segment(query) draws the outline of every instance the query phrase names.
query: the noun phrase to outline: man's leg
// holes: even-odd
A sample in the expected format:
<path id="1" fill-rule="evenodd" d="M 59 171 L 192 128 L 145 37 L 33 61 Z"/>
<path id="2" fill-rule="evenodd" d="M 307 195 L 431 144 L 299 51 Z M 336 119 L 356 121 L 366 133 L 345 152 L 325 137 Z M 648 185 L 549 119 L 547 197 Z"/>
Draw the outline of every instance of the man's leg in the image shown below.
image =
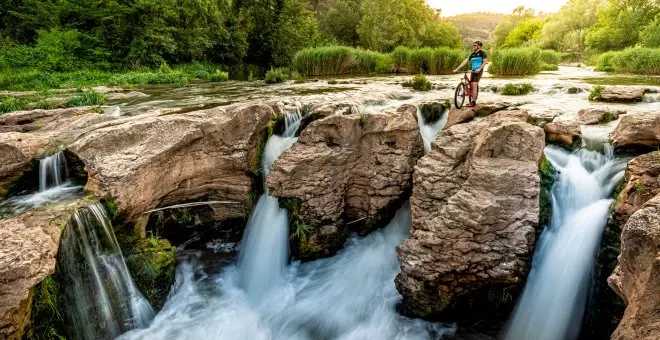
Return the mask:
<path id="1" fill-rule="evenodd" d="M 471 89 L 472 89 L 471 96 L 471 102 L 474 103 L 475 103 L 477 98 L 479 82 L 472 82 Z"/>

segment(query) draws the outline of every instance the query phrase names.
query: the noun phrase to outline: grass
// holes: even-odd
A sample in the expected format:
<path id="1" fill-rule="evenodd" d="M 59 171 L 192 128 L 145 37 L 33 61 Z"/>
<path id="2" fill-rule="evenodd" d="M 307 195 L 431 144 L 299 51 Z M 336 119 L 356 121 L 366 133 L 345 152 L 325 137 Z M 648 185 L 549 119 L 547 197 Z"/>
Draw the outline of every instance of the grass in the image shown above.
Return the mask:
<path id="1" fill-rule="evenodd" d="M 547 49 L 545 50 L 541 50 L 539 56 L 541 61 L 547 64 L 554 65 L 558 65 L 562 60 L 562 54 L 556 51 Z"/>
<path id="2" fill-rule="evenodd" d="M 498 75 L 511 76 L 531 75 L 536 74 L 541 71 L 540 55 L 541 53 L 539 49 L 531 48 L 509 48 L 497 50 L 493 53 L 491 65 L 488 72 Z"/>
<path id="3" fill-rule="evenodd" d="M 593 87 L 593 88 L 590 92 L 588 97 L 589 101 L 598 101 L 600 100 L 602 95 L 602 91 L 604 90 L 604 87 L 599 85 L 597 85 Z"/>
<path id="4" fill-rule="evenodd" d="M 293 239 L 298 239 L 302 240 L 307 238 L 314 230 L 315 229 L 308 224 L 301 220 L 296 220 L 294 223 L 294 231 L 291 233 L 290 238 Z"/>
<path id="5" fill-rule="evenodd" d="M 28 102 L 25 98 L 9 97 L 0 97 L 0 114 L 2 114 L 14 111 L 23 110 L 27 108 Z"/>
<path id="6" fill-rule="evenodd" d="M 359 120 L 359 125 L 363 127 L 367 125 L 369 120 L 368 119 L 368 115 L 363 113 L 360 113 Z"/>
<path id="7" fill-rule="evenodd" d="M 344 46 L 324 46 L 326 47 L 309 48 L 299 51 L 295 56 L 292 63 L 292 67 L 303 76 L 318 76 L 380 74 L 396 72 L 417 73 L 422 71 L 428 74 L 450 74 L 452 69 L 456 67 L 464 57 L 464 53 L 459 50 L 455 50 L 444 47 L 440 48 L 432 48 L 412 49 L 404 47 L 398 47 L 391 53 L 387 54 Z"/>
<path id="8" fill-rule="evenodd" d="M 275 69 L 271 68 L 266 74 L 264 80 L 266 84 L 270 84 L 281 83 L 287 80 L 288 77 L 285 71 L 281 68 L 277 68 Z"/>
<path id="9" fill-rule="evenodd" d="M 610 51 L 591 58 L 590 63 L 595 65 L 597 71 L 623 73 L 627 73 L 649 75 L 660 75 L 660 48 L 649 48 L 636 47 L 618 51 Z"/>
<path id="10" fill-rule="evenodd" d="M 422 73 L 415 75 L 415 77 L 411 80 L 403 83 L 402 86 L 405 87 L 409 87 L 414 89 L 418 91 L 427 91 L 431 90 L 432 86 L 430 82 Z"/>
<path id="11" fill-rule="evenodd" d="M 559 70 L 559 69 L 558 65 L 545 63 L 546 62 L 541 62 L 540 65 L 540 70 L 543 71 L 555 71 Z"/>
<path id="12" fill-rule="evenodd" d="M 92 90 L 79 90 L 77 94 L 74 97 L 70 98 L 67 104 L 69 107 L 84 106 L 92 106 L 103 105 L 105 102 L 105 96 L 103 93 Z"/>
<path id="13" fill-rule="evenodd" d="M 229 75 L 227 72 L 223 72 L 219 70 L 216 70 L 216 72 L 212 74 L 209 75 L 209 80 L 213 82 L 224 82 L 229 80 Z"/>
<path id="14" fill-rule="evenodd" d="M 641 183 L 636 183 L 633 185 L 633 189 L 635 193 L 641 195 L 645 193 L 645 186 Z"/>
<path id="15" fill-rule="evenodd" d="M 501 95 L 524 95 L 528 94 L 534 90 L 533 84 L 527 83 L 519 84 L 507 83 L 498 90 Z"/>

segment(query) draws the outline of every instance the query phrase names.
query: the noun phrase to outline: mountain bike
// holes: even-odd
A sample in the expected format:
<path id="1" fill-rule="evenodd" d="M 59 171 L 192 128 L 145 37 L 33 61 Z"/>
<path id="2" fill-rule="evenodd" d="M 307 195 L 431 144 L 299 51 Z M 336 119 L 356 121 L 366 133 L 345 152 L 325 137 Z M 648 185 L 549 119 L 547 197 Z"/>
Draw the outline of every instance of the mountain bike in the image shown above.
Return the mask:
<path id="1" fill-rule="evenodd" d="M 458 109 L 462 108 L 466 97 L 470 100 L 471 96 L 472 90 L 470 79 L 467 75 L 467 72 L 464 72 L 464 76 L 460 83 L 457 86 L 455 91 L 454 102 L 456 108 Z M 478 87 L 476 90 L 475 101 L 478 94 Z"/>

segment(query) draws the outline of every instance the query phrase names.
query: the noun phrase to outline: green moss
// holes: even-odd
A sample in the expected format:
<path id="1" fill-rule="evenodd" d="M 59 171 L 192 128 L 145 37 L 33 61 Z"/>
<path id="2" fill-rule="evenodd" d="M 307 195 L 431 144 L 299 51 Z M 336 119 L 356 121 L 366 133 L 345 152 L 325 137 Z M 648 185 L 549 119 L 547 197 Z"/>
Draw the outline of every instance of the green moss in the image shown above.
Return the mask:
<path id="1" fill-rule="evenodd" d="M 252 162 L 251 171 L 252 175 L 257 178 L 261 178 L 263 174 L 263 170 L 262 163 L 266 145 L 269 139 L 274 133 L 275 123 L 271 122 L 265 126 L 262 135 L 262 139 L 257 150 L 255 157 Z"/>
<path id="2" fill-rule="evenodd" d="M 432 86 L 431 82 L 421 73 L 419 73 L 411 80 L 403 83 L 402 86 L 405 87 L 409 87 L 414 89 L 418 91 L 427 91 L 431 90 Z"/>
<path id="3" fill-rule="evenodd" d="M 593 88 L 590 92 L 588 97 L 589 101 L 600 101 L 602 97 L 602 92 L 604 89 L 604 87 L 599 85 L 597 85 L 593 87 Z"/>
<path id="4" fill-rule="evenodd" d="M 503 86 L 499 88 L 499 93 L 502 95 L 526 95 L 532 92 L 535 89 L 531 83 L 516 84 L 508 83 Z"/>
<path id="5" fill-rule="evenodd" d="M 118 235 L 118 240 L 120 243 L 127 264 L 135 282 L 140 290 L 155 308 L 161 308 L 167 297 L 171 285 L 174 280 L 175 270 L 175 260 L 176 248 L 167 240 L 160 238 L 156 235 L 149 233 L 148 237 L 144 239 L 140 239 L 129 235 Z"/>
<path id="6" fill-rule="evenodd" d="M 367 114 L 361 113 L 360 112 L 359 121 L 359 125 L 363 127 L 367 125 L 369 121 L 368 116 Z"/>
<path id="7" fill-rule="evenodd" d="M 64 313 L 61 309 L 60 290 L 61 289 L 56 274 L 46 277 L 42 282 L 35 286 L 31 309 L 30 322 L 23 337 L 26 339 L 66 339 L 67 334 L 64 317 Z"/>
<path id="8" fill-rule="evenodd" d="M 540 186 L 539 205 L 540 210 L 539 217 L 539 225 L 543 226 L 548 224 L 551 215 L 552 207 L 552 202 L 551 189 L 556 171 L 544 155 L 539 162 L 539 173 L 541 180 Z"/>
<path id="9" fill-rule="evenodd" d="M 610 122 L 615 120 L 614 115 L 610 112 L 605 112 L 603 116 L 603 122 L 606 123 Z"/>
<path id="10" fill-rule="evenodd" d="M 193 216 L 191 213 L 189 208 L 176 208 L 174 212 L 175 215 L 178 223 L 183 226 L 188 225 L 193 221 Z"/>
<path id="11" fill-rule="evenodd" d="M 108 215 L 109 219 L 114 222 L 115 221 L 119 218 L 120 214 L 119 213 L 119 209 L 118 205 L 114 199 L 114 198 L 109 196 L 101 200 L 101 202 L 104 206 Z"/>
<path id="12" fill-rule="evenodd" d="M 637 195 L 643 195 L 645 192 L 645 188 L 644 184 L 638 182 L 634 184 L 633 185 L 633 189 Z"/>

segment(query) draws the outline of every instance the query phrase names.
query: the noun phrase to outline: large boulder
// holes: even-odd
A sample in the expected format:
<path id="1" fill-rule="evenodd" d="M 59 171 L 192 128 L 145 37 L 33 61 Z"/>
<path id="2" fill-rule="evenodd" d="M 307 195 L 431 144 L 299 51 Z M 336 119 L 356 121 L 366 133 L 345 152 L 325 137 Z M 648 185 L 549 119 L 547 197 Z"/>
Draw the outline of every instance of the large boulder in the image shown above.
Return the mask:
<path id="1" fill-rule="evenodd" d="M 637 157 L 628 162 L 625 176 L 624 185 L 619 194 L 614 207 L 615 217 L 620 224 L 624 224 L 634 212 L 638 210 L 648 201 L 660 193 L 660 181 L 658 177 L 660 174 L 660 151 L 655 151 Z"/>
<path id="2" fill-rule="evenodd" d="M 576 121 L 555 121 L 547 124 L 543 126 L 547 142 L 552 143 L 557 143 L 565 147 L 573 147 L 581 142 L 581 127 Z"/>
<path id="3" fill-rule="evenodd" d="M 609 102 L 634 102 L 641 101 L 646 90 L 646 89 L 641 87 L 625 86 L 606 86 L 600 93 L 600 101 Z"/>
<path id="4" fill-rule="evenodd" d="M 459 109 L 453 108 L 448 111 L 448 118 L 446 123 L 443 128 L 444 131 L 450 128 L 455 125 L 467 122 L 473 120 L 476 115 L 475 108 L 463 108 Z"/>
<path id="5" fill-rule="evenodd" d="M 88 132 L 68 147 L 86 166 L 89 176 L 86 188 L 103 197 L 113 197 L 120 213 L 128 220 L 144 222 L 141 215 L 151 209 L 186 202 L 201 200 L 216 202 L 213 206 L 217 220 L 245 216 L 251 202 L 250 195 L 253 185 L 252 173 L 258 170 L 258 152 L 269 123 L 273 116 L 273 110 L 269 105 L 256 104 L 212 109 L 179 114 L 136 116 L 116 121 Z"/>
<path id="6" fill-rule="evenodd" d="M 4 196 L 11 188 L 12 182 L 21 176 L 31 166 L 31 161 L 43 153 L 50 143 L 50 139 L 43 136 L 31 134 L 14 132 L 0 133 L 0 153 L 3 157 L 0 157 L 0 197 Z"/>
<path id="7" fill-rule="evenodd" d="M 656 148 L 660 146 L 660 113 L 641 113 L 639 114 L 629 114 L 623 117 L 618 125 L 610 135 L 616 147 L 620 149 L 637 148 Z"/>
<path id="8" fill-rule="evenodd" d="M 448 306 L 460 304 L 460 297 L 476 290 L 503 285 L 514 285 L 522 282 L 527 272 L 539 219 L 539 207 L 540 181 L 537 167 L 545 145 L 544 130 L 528 123 L 529 117 L 525 111 L 501 111 L 485 120 L 455 125 L 447 130 L 433 143 L 431 152 L 420 160 L 415 168 L 413 179 L 413 193 L 411 199 L 412 219 L 411 236 L 396 248 L 402 269 L 396 280 L 396 286 L 403 296 L 406 313 L 428 317 L 445 310 Z"/>
<path id="9" fill-rule="evenodd" d="M 267 179 L 267 184 L 273 196 L 298 202 L 294 213 L 308 226 L 312 227 L 305 239 L 307 246 L 299 246 L 305 249 L 293 249 L 295 255 L 301 258 L 312 258 L 330 254 L 344 243 L 346 235 L 345 222 L 360 221 L 352 226 L 366 231 L 385 221 L 397 208 L 410 190 L 413 167 L 423 153 L 423 145 L 417 122 L 417 109 L 411 105 L 404 105 L 395 110 L 371 114 L 334 115 L 315 121 L 302 131 L 299 140 L 276 160 Z"/>
<path id="10" fill-rule="evenodd" d="M 63 230 L 70 217 L 82 203 L 78 202 L 49 207 L 35 211 L 29 211 L 17 216 L 0 221 L 0 339 L 21 339 L 24 328 L 29 322 L 34 287 L 55 271 L 56 259 Z"/>
<path id="11" fill-rule="evenodd" d="M 578 111 L 578 118 L 581 123 L 589 125 L 597 124 L 606 123 L 613 121 L 619 118 L 619 116 L 626 113 L 626 111 L 620 110 L 616 110 L 605 108 L 588 108 Z"/>
<path id="12" fill-rule="evenodd" d="M 641 209 L 632 214 L 623 228 L 621 236 L 621 248 L 617 267 L 608 280 L 609 285 L 624 301 L 626 305 L 626 310 L 620 323 L 611 338 L 615 340 L 646 340 L 657 339 L 660 332 L 660 297 L 658 293 L 660 285 L 660 195 L 645 203 Z"/>

